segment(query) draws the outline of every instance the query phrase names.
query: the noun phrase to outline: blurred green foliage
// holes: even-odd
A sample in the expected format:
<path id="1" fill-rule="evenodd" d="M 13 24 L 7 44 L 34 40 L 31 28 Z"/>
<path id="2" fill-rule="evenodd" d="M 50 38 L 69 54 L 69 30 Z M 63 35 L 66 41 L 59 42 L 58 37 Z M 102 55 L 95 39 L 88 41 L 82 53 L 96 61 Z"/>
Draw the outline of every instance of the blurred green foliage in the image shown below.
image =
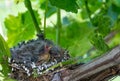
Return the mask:
<path id="1" fill-rule="evenodd" d="M 66 26 L 63 27 L 61 31 L 62 32 L 61 35 L 61 41 L 60 43 L 61 47 L 68 48 L 69 51 L 70 49 L 70 53 L 72 57 L 73 55 L 74 57 L 79 56 L 83 56 L 86 52 L 89 48 L 90 50 L 91 45 L 89 41 L 89 38 L 88 38 L 91 33 L 91 32 L 95 29 L 87 26 L 89 26 L 88 22 L 87 24 L 83 23 L 79 23 L 78 21 L 74 20 L 72 20 L 70 24 Z M 56 32 L 55 28 L 47 28 L 47 36 L 45 36 L 49 39 L 50 39 L 54 40 L 55 43 Z"/>
<path id="2" fill-rule="evenodd" d="M 56 7 L 51 5 L 49 1 L 47 5 L 46 17 L 48 18 L 55 13 L 56 13 L 57 9 Z M 40 8 L 44 10 L 45 10 L 46 6 L 46 2 L 47 1 L 43 0 L 43 2 L 41 2 L 41 4 Z"/>
<path id="3" fill-rule="evenodd" d="M 75 57 L 79 56 L 83 58 L 84 56 L 87 52 L 92 46 L 92 43 L 96 49 L 97 48 L 100 52 L 101 54 L 101 51 L 105 52 L 109 50 L 107 49 L 113 47 L 112 44 L 108 45 L 105 43 L 104 38 L 105 37 L 111 32 L 116 29 L 113 28 L 116 26 L 115 23 L 118 22 L 119 10 L 113 8 L 116 7 L 119 9 L 118 3 L 117 0 L 110 1 L 108 0 L 103 1 L 101 0 L 93 1 L 95 0 L 74 0 L 70 1 L 64 0 L 65 1 L 56 0 L 58 1 L 50 0 L 47 5 L 47 12 L 46 14 L 48 19 L 57 12 L 57 7 L 66 11 L 73 12 L 78 12 L 76 15 L 72 13 L 67 13 L 70 15 L 64 15 L 64 17 L 62 19 L 66 18 L 67 19 L 67 23 L 65 20 L 61 20 L 62 22 L 61 37 L 60 46 L 65 47 L 63 48 L 68 48 L 70 51 L 71 56 Z M 35 36 L 35 30 L 30 16 L 29 13 L 25 12 L 23 13 L 19 13 L 18 16 L 14 16 L 12 15 L 6 18 L 5 21 L 5 26 L 7 30 L 7 35 L 8 39 L 7 41 L 9 46 L 11 47 L 15 45 L 19 42 L 24 40 L 28 40 L 34 38 Z M 48 26 L 46 29 L 46 38 L 53 40 L 55 43 L 56 41 L 56 23 L 53 23 L 53 26 Z M 32 3 L 36 2 L 36 6 L 37 4 L 39 6 L 38 10 L 42 11 L 40 12 L 45 12 L 46 0 L 32 0 Z M 23 3 L 21 0 L 18 4 Z M 37 13 L 36 17 L 39 18 L 39 17 Z M 37 20 L 40 22 L 40 19 Z M 50 21 L 53 22 L 57 22 L 55 21 Z M 43 17 L 40 18 L 43 19 Z M 17 1 L 19 0 L 14 0 Z M 116 3 L 117 1 L 117 5 Z M 86 6 L 87 4 L 87 8 Z"/>
<path id="4" fill-rule="evenodd" d="M 52 5 L 65 10 L 68 11 L 75 12 L 76 14 L 78 10 L 78 6 L 76 2 L 78 0 L 70 0 L 72 1 L 66 0 L 48 0 L 50 1 Z"/>
<path id="5" fill-rule="evenodd" d="M 11 54 L 10 55 L 10 51 L 7 44 L 1 35 L 0 33 L 0 63 L 2 67 L 2 71 L 1 69 L 0 72 L 2 72 L 2 74 L 5 74 L 3 75 L 8 76 L 8 74 L 10 71 L 10 69 L 8 65 L 8 58 L 10 58 Z"/>
<path id="6" fill-rule="evenodd" d="M 29 12 L 28 11 L 26 12 L 17 14 L 19 15 L 17 16 L 10 15 L 5 19 L 4 23 L 7 30 L 7 34 L 8 40 L 7 41 L 10 47 L 14 46 L 12 45 L 17 45 L 18 42 L 26 40 L 29 40 L 33 38 L 35 34 L 35 30 L 34 25 L 30 16 Z M 40 25 L 40 20 L 39 15 L 35 10 L 35 14 Z"/>
<path id="7" fill-rule="evenodd" d="M 120 28 L 120 0 L 72 0 L 49 0 L 48 4 L 47 5 L 47 13 L 46 13 L 48 24 L 47 22 L 46 34 L 46 38 L 53 40 L 56 44 L 56 27 L 57 29 L 56 21 L 53 20 L 57 18 L 56 16 L 55 16 L 57 12 L 57 8 L 61 9 L 61 15 L 62 15 L 61 19 L 62 25 L 60 38 L 61 38 L 60 42 L 60 46 L 69 50 L 72 57 L 80 57 L 80 58 L 83 62 L 87 62 L 95 58 L 96 58 L 120 43 L 119 38 L 120 40 L 120 32 L 119 34 Z M 36 37 L 36 32 L 30 15 L 27 10 L 24 12 L 17 12 L 18 14 L 17 16 L 13 15 L 13 14 L 6 17 L 4 22 L 5 26 L 6 34 L 7 38 L 7 42 L 10 48 L 14 46 L 18 43 L 25 40 L 25 41 L 28 40 L 32 39 Z M 46 4 L 46 0 L 31 0 L 33 7 L 33 8 L 37 6 L 38 13 L 35 9 L 34 13 L 39 23 L 41 29 L 43 29 L 43 27 L 41 23 L 44 18 L 44 13 Z M 109 42 L 107 42 L 103 39 L 107 36 L 113 32 L 117 32 L 111 38 Z M 16 5 L 23 4 L 23 0 L 16 0 L 14 1 L 18 4 Z M 22 8 L 25 6 L 21 5 L 18 9 Z"/>
<path id="8" fill-rule="evenodd" d="M 93 34 L 91 38 L 90 36 L 91 43 L 99 50 L 105 52 L 107 52 L 109 49 L 108 45 L 106 44 L 102 36 L 98 34 Z"/>

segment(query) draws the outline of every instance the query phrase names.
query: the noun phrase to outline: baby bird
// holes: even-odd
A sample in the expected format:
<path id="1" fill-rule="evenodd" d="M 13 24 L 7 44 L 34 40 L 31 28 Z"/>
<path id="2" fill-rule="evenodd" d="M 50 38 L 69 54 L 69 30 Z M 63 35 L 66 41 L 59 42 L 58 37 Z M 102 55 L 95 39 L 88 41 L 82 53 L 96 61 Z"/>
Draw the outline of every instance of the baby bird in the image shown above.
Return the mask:
<path id="1" fill-rule="evenodd" d="M 38 63 L 42 63 L 47 62 L 50 60 L 50 53 L 49 52 L 51 48 L 51 46 L 49 46 L 45 45 L 44 49 L 44 53 L 40 54 L 40 56 L 38 58 Z"/>

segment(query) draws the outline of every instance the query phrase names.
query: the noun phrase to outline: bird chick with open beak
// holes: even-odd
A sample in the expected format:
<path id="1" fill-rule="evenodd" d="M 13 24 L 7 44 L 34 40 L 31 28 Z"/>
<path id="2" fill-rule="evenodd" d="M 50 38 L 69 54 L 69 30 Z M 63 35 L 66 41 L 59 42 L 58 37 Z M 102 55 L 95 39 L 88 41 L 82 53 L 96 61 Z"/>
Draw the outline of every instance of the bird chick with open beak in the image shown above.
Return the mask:
<path id="1" fill-rule="evenodd" d="M 50 53 L 49 52 L 51 48 L 51 46 L 49 46 L 45 45 L 44 48 L 44 53 L 40 54 L 38 58 L 38 64 L 45 63 L 43 62 L 48 62 L 50 59 Z"/>

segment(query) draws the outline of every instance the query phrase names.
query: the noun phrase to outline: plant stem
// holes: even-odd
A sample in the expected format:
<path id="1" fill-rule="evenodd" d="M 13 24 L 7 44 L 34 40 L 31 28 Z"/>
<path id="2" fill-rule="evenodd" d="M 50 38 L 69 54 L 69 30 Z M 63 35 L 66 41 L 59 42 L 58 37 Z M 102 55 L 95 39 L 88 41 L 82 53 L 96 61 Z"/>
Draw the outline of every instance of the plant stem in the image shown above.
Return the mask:
<path id="1" fill-rule="evenodd" d="M 48 0 L 46 0 L 45 10 L 44 17 L 44 38 L 46 34 L 46 16 L 47 12 Z"/>
<path id="2" fill-rule="evenodd" d="M 57 16 L 57 22 L 56 35 L 56 41 L 57 45 L 60 44 L 60 34 L 62 26 L 61 21 L 61 12 L 59 8 L 58 7 Z"/>
<path id="3" fill-rule="evenodd" d="M 42 32 L 40 28 L 36 18 L 32 8 L 30 0 L 24 0 L 24 3 L 29 12 L 30 12 L 34 25 L 38 35 L 39 34 Z"/>

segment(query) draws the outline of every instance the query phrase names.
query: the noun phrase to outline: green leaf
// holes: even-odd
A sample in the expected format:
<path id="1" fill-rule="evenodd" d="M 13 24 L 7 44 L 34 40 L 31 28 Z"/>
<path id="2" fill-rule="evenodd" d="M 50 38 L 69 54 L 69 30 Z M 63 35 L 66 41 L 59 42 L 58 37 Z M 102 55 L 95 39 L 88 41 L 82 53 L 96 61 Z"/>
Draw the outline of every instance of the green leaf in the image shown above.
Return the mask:
<path id="1" fill-rule="evenodd" d="M 118 7 L 120 7 L 120 0 L 113 0 L 113 4 L 114 4 Z"/>
<path id="2" fill-rule="evenodd" d="M 48 2 L 46 15 L 47 18 L 54 14 L 57 10 L 57 8 L 56 7 L 51 5 L 50 2 Z M 45 0 L 42 4 L 41 2 L 41 9 L 44 9 L 44 11 L 46 6 L 46 2 Z"/>
<path id="3" fill-rule="evenodd" d="M 0 63 L 2 66 L 2 71 L 1 71 L 6 77 L 10 71 L 10 69 L 8 63 L 8 58 L 9 58 L 11 54 L 10 55 L 10 51 L 5 41 L 1 35 L 0 36 Z"/>
<path id="4" fill-rule="evenodd" d="M 50 1 L 52 5 L 57 7 L 61 9 L 63 9 L 67 11 L 71 11 L 72 12 L 77 13 L 78 9 L 78 4 L 77 6 L 76 0 L 50 0 Z"/>
<path id="5" fill-rule="evenodd" d="M 106 44 L 102 36 L 97 33 L 93 33 L 93 35 L 92 33 L 90 37 L 90 41 L 94 46 L 94 47 L 100 51 L 107 52 L 109 49 L 108 45 Z"/>
<path id="6" fill-rule="evenodd" d="M 7 41 L 10 47 L 17 44 L 18 42 L 31 39 L 35 34 L 35 30 L 33 22 L 31 17 L 28 11 L 27 12 L 21 13 L 18 14 L 18 16 L 8 15 L 10 16 L 6 18 L 4 22 L 5 26 L 7 30 L 7 34 L 8 40 Z M 38 13 L 35 11 L 34 12 L 36 17 L 40 25 L 40 21 Z"/>
<path id="7" fill-rule="evenodd" d="M 98 32 L 102 34 L 104 37 L 108 34 L 110 33 L 111 27 L 111 22 L 112 24 L 110 17 L 106 16 L 103 16 L 99 21 L 98 28 Z"/>
<path id="8" fill-rule="evenodd" d="M 18 4 L 19 2 L 23 2 L 25 0 L 14 0 L 14 3 Z"/>
<path id="9" fill-rule="evenodd" d="M 112 26 L 112 19 L 109 17 L 111 16 L 105 15 L 102 13 L 99 14 L 97 14 L 92 20 L 93 25 L 97 27 L 96 30 L 96 31 L 102 35 L 104 37 L 110 33 Z"/>
<path id="10" fill-rule="evenodd" d="M 73 57 L 82 56 L 90 49 L 92 45 L 90 43 L 88 37 L 91 32 L 93 32 L 94 28 L 90 26 L 89 22 L 79 22 L 75 20 L 70 20 L 69 22 L 71 23 L 67 25 L 62 27 L 61 32 L 62 32 L 61 35 L 61 40 L 60 45 L 64 48 L 68 48 L 69 52 L 70 50 L 70 55 Z M 46 38 L 50 39 L 55 41 L 56 35 L 55 36 L 56 31 L 54 27 L 47 27 L 47 30 L 46 30 L 48 34 L 47 33 Z"/>
<path id="11" fill-rule="evenodd" d="M 93 13 L 100 8 L 101 8 L 101 7 L 103 4 L 102 0 L 95 0 L 97 1 L 93 0 L 85 0 L 88 1 L 88 5 L 91 13 Z"/>

